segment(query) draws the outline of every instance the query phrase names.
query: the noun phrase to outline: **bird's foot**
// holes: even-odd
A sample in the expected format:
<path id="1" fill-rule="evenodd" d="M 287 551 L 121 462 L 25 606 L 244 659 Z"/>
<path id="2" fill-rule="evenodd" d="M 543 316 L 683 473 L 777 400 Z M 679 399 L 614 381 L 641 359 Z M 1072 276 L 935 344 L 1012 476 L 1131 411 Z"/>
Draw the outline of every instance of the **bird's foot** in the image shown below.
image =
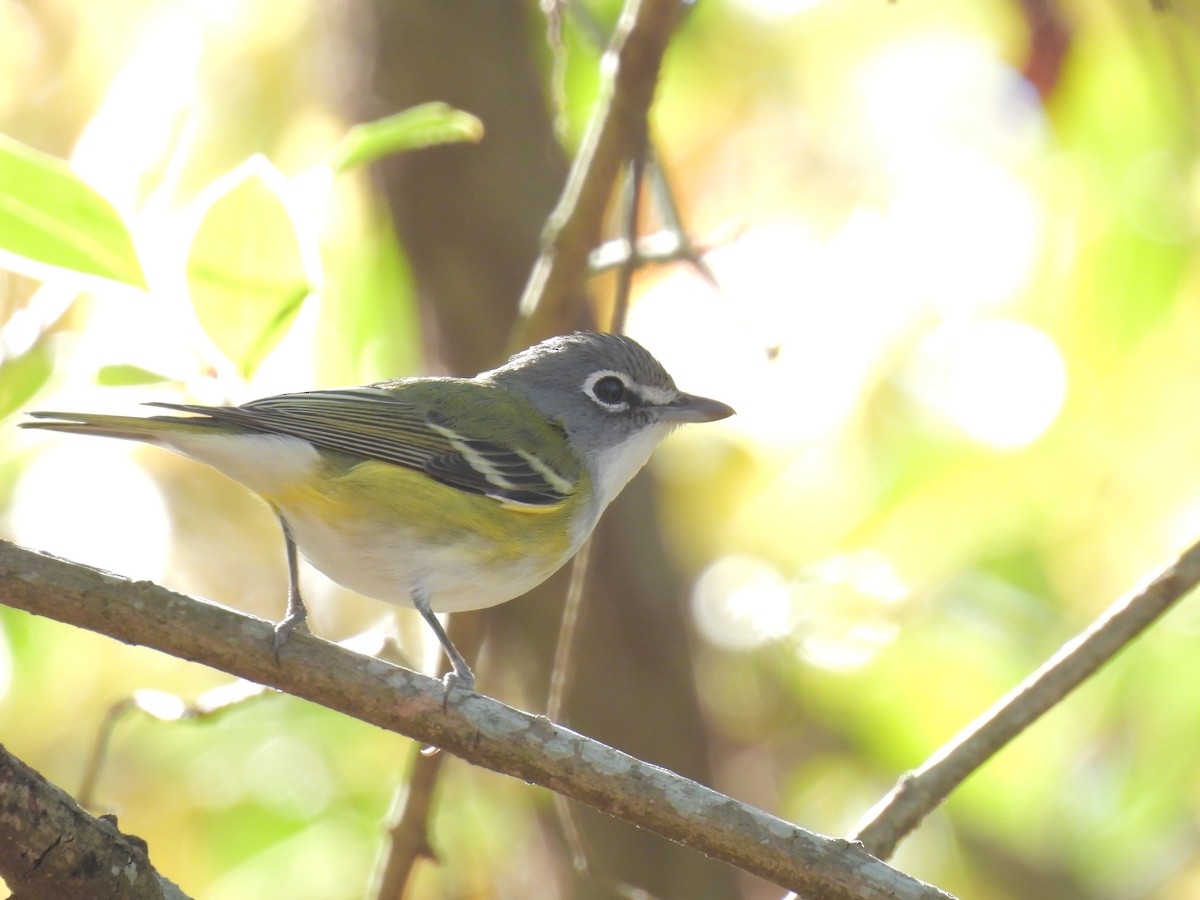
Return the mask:
<path id="1" fill-rule="evenodd" d="M 290 611 L 281 621 L 277 623 L 274 629 L 273 648 L 277 663 L 279 662 L 281 649 L 287 642 L 293 632 L 308 633 L 309 629 L 307 625 L 307 611 L 302 608 L 298 611 Z"/>
<path id="2" fill-rule="evenodd" d="M 474 693 L 475 679 L 470 669 L 465 667 L 461 670 L 451 670 L 442 677 L 443 691 L 443 710 L 447 710 L 452 692 L 461 691 L 468 694 Z"/>

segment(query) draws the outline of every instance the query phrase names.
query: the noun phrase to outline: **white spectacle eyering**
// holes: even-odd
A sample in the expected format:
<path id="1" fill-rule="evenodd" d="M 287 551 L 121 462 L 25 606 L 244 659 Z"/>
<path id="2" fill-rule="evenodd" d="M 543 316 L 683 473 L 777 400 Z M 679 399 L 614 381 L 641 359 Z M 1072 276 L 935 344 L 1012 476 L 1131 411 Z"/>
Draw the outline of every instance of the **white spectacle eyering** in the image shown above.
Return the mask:
<path id="1" fill-rule="evenodd" d="M 584 382 L 583 390 L 588 397 L 609 412 L 620 412 L 629 409 L 629 403 L 625 400 L 615 403 L 608 403 L 596 396 L 595 387 L 597 383 L 607 377 L 616 378 L 622 383 L 627 391 L 633 393 L 650 406 L 666 406 L 674 402 L 678 397 L 678 393 L 670 389 L 652 385 L 646 385 L 633 381 L 624 373 L 612 370 L 600 370 L 591 374 Z"/>
<path id="2" fill-rule="evenodd" d="M 608 412 L 619 412 L 629 409 L 629 404 L 627 400 L 622 400 L 614 403 L 605 401 L 596 395 L 595 390 L 596 385 L 605 378 L 614 378 L 620 381 L 626 391 L 630 390 L 630 381 L 627 375 L 611 370 L 599 370 L 588 376 L 583 385 L 583 391 L 588 397 Z"/>

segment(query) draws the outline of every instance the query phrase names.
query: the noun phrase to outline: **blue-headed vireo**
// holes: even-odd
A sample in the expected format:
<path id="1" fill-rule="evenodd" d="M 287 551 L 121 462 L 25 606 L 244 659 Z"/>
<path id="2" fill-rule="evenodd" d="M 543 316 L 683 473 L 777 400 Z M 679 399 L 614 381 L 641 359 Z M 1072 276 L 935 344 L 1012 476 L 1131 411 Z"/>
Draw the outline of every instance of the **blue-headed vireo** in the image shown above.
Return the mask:
<path id="1" fill-rule="evenodd" d="M 658 442 L 680 423 L 715 421 L 734 413 L 725 403 L 680 392 L 661 364 L 635 341 L 623 336 L 591 332 L 552 338 L 513 356 L 505 365 L 472 378 L 413 377 L 356 388 L 283 394 L 228 408 L 168 403 L 149 404 L 191 415 L 139 417 L 34 411 L 29 427 L 144 441 L 210 465 L 263 497 L 282 523 L 289 571 L 288 611 L 276 628 L 276 652 L 293 629 L 304 626 L 307 614 L 297 583 L 297 548 L 319 570 L 338 583 L 371 598 L 417 609 L 436 635 L 453 666 L 444 686 L 473 690 L 475 677 L 433 613 L 484 608 L 516 598 L 545 580 L 576 552 L 610 502 L 645 463 Z"/>

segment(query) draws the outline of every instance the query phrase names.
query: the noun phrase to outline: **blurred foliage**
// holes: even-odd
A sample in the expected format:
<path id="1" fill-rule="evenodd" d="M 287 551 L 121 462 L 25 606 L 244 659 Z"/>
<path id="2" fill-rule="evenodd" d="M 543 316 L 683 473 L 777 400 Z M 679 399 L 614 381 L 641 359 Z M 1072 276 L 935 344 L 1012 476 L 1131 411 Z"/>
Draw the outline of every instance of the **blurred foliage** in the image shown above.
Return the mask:
<path id="1" fill-rule="evenodd" d="M 0 135 L 0 249 L 19 255 L 34 262 L 63 268 L 69 271 L 108 278 L 145 288 L 145 282 L 129 236 L 119 216 L 107 201 L 76 176 L 64 162 Z"/>
<path id="2" fill-rule="evenodd" d="M 1200 6 L 1193 0 L 1083 4 L 733 0 L 697 5 L 672 48 L 654 117 L 657 148 L 683 211 L 723 289 L 718 294 L 684 266 L 645 272 L 629 325 L 688 389 L 732 402 L 738 418 L 673 438 L 655 462 L 667 500 L 665 535 L 680 565 L 695 574 L 696 678 L 716 732 L 717 788 L 815 829 L 844 834 L 888 788 L 1200 531 L 1200 397 L 1195 347 L 1200 345 Z M 332 10 L 317 3 L 180 4 L 157 0 L 86 3 L 0 2 L 0 131 L 63 160 L 125 221 L 151 291 L 64 282 L 40 269 L 0 281 L 0 416 L 30 407 L 107 410 L 144 400 L 244 400 L 278 390 L 361 382 L 419 371 L 421 341 L 405 257 L 360 170 L 333 178 L 327 162 L 353 128 L 336 113 L 355 57 Z M 1190 600 L 977 775 L 900 848 L 897 865 L 962 897 L 1186 898 L 1200 891 L 1200 671 L 1193 663 L 1200 613 Z M 203 724 L 130 720 L 119 726 L 99 789 L 127 831 L 149 840 L 154 863 L 196 897 L 355 897 L 368 876 L 405 741 L 292 699 L 271 697 Z M 283 608 L 283 562 L 272 516 L 220 476 L 151 450 L 21 433 L 0 429 L 0 531 L 24 543 L 278 618 Z M 10 750 L 73 790 L 105 708 L 142 687 L 194 696 L 223 678 L 196 666 L 1 609 L 0 725 Z M 422 869 L 418 897 L 548 896 L 564 863 L 536 827 L 546 794 L 456 765 L 445 780 L 435 839 L 449 865 Z M 238 304 L 191 305 L 184 263 L 211 192 L 256 153 L 271 170 L 279 220 L 299 244 L 288 267 L 266 267 L 278 290 L 242 331 Z M 564 140 L 577 142 L 598 89 L 599 52 L 568 16 L 561 84 Z M 373 625 L 385 611 L 310 574 L 317 632 L 337 639 Z M 249 228 L 222 227 L 206 265 L 235 265 Z M 491 672 L 482 689 L 516 705 L 542 706 L 515 678 Z M 402 614 L 405 647 L 421 647 L 420 626 Z M 550 98 L 554 57 L 538 47 Z M 746 897 L 776 897 L 778 890 L 747 883 Z M 604 3 L 596 15 L 609 28 L 619 5 Z"/>
<path id="3" fill-rule="evenodd" d="M 353 126 L 331 154 L 329 164 L 332 171 L 339 173 L 395 153 L 417 149 L 440 143 L 466 141 L 477 142 L 483 138 L 483 126 L 477 117 L 450 107 L 442 103 L 433 102 L 418 106 L 374 122 Z"/>
<path id="4" fill-rule="evenodd" d="M 254 156 L 213 185 L 212 198 L 203 204 L 199 226 L 190 241 L 187 264 L 188 297 L 202 328 L 227 358 L 237 364 L 241 375 L 248 378 L 287 332 L 315 285 L 305 266 L 305 255 L 282 197 L 283 177 L 262 156 Z"/>

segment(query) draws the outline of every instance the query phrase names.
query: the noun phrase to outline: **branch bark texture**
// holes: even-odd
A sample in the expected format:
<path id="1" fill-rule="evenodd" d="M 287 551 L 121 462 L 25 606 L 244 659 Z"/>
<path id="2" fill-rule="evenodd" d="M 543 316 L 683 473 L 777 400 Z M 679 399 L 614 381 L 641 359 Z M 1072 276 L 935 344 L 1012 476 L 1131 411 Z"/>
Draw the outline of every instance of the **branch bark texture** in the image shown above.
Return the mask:
<path id="1" fill-rule="evenodd" d="M 61 900 L 66 897 L 102 897 L 111 900 L 188 900 L 178 887 L 157 873 L 150 863 L 144 842 L 121 833 L 114 823 L 88 814 L 65 792 L 18 759 L 6 748 L 0 745 L 0 872 L 16 900 Z"/>
<path id="2" fill-rule="evenodd" d="M 950 896 L 888 867 L 852 842 L 814 834 L 661 768 L 655 767 L 538 717 L 523 713 L 480 695 L 455 695 L 444 710 L 441 684 L 432 678 L 354 653 L 310 635 L 294 634 L 276 660 L 271 648 L 272 623 L 166 590 L 0 542 L 0 599 L 4 604 L 197 662 L 269 686 L 441 748 L 475 764 L 549 788 L 807 896 L 848 900 L 945 898 Z"/>

